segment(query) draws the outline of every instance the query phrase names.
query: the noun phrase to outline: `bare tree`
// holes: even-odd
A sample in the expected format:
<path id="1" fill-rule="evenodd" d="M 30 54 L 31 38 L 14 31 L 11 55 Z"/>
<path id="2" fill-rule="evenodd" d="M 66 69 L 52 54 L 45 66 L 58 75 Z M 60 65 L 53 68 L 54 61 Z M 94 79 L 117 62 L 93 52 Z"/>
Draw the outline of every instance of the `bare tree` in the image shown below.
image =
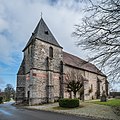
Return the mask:
<path id="1" fill-rule="evenodd" d="M 74 95 L 74 98 L 76 98 L 76 93 L 83 87 L 84 79 L 82 75 L 80 73 L 73 70 L 70 72 L 69 71 L 66 75 L 66 79 L 67 78 L 65 82 L 67 91 L 68 92 L 71 94 L 72 91 Z"/>
<path id="2" fill-rule="evenodd" d="M 80 25 L 75 25 L 75 30 L 73 33 L 74 36 L 78 38 L 77 46 L 82 46 L 84 50 L 89 50 L 95 54 L 91 57 L 88 59 L 94 61 L 103 68 L 107 66 L 107 69 L 108 75 L 112 75 L 112 79 L 114 78 L 118 79 L 118 77 L 120 77 L 120 36 L 120 1 L 118 0 L 97 0 L 99 1 L 93 0 L 89 0 L 89 4 L 88 4 L 87 8 L 83 9 L 85 10 L 85 16 L 83 17 L 82 22 Z"/>

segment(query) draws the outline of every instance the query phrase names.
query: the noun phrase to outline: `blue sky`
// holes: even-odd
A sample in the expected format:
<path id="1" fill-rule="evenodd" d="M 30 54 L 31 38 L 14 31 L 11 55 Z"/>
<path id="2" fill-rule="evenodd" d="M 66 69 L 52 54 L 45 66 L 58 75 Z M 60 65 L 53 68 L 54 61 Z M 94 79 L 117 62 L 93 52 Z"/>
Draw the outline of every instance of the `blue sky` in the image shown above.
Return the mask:
<path id="1" fill-rule="evenodd" d="M 71 37 L 71 35 L 74 29 L 74 25 L 80 23 L 82 18 L 84 14 L 81 10 L 84 5 L 84 4 L 80 2 L 80 0 L 69 0 L 9 0 L 11 1 L 5 0 L 0 0 L 0 89 L 4 89 L 5 85 L 9 83 L 13 85 L 15 89 L 16 83 L 16 75 L 23 57 L 22 51 L 30 37 L 32 33 L 40 19 L 41 15 L 41 11 L 43 14 L 43 18 L 60 44 L 64 49 L 66 51 L 81 57 L 81 58 L 86 59 L 87 55 L 91 53 L 90 52 L 86 52 L 81 50 L 82 49 L 78 47 L 77 48 L 75 44 L 77 40 L 74 39 L 76 38 Z"/>

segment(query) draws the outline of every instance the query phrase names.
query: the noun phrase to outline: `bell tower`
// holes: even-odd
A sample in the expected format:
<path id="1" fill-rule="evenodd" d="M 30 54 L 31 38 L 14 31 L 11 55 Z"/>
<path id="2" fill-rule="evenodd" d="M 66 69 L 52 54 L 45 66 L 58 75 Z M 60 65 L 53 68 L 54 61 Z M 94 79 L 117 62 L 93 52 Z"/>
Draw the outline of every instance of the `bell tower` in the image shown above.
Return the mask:
<path id="1" fill-rule="evenodd" d="M 58 99 L 61 95 L 60 94 L 61 84 L 60 86 L 61 74 L 61 61 L 63 61 L 63 53 L 62 48 L 57 41 L 48 27 L 44 21 L 42 17 L 41 18 L 27 44 L 23 50 L 25 61 L 24 59 L 25 67 L 25 75 L 27 79 L 25 81 L 25 95 L 28 101 L 30 105 L 44 103 L 53 102 Z M 27 97 L 29 96 L 29 98 L 27 98 Z M 28 79 L 29 77 L 29 81 Z"/>

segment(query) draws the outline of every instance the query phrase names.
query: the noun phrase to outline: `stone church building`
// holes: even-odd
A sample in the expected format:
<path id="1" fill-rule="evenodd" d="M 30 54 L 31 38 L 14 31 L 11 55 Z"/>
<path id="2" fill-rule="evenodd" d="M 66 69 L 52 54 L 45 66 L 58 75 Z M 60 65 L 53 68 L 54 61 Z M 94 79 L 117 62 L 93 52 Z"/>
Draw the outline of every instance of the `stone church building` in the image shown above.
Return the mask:
<path id="1" fill-rule="evenodd" d="M 57 41 L 42 18 L 41 18 L 38 24 L 24 49 L 23 48 L 24 55 L 23 59 L 17 74 L 17 78 L 16 97 L 16 103 L 22 103 L 26 101 L 30 105 L 40 104 L 44 103 L 53 102 L 59 99 L 60 98 L 69 98 L 71 94 L 73 98 L 72 93 L 68 93 L 65 86 L 65 81 L 71 80 L 68 77 L 68 73 L 69 75 L 73 72 L 72 71 L 79 76 L 82 76 L 84 79 L 83 84 L 83 88 L 82 97 L 86 100 L 99 98 L 103 91 L 107 91 L 105 92 L 108 93 L 108 84 L 106 75 L 101 72 L 96 66 L 90 63 L 85 61 L 78 57 L 66 52 L 64 52 L 62 47 Z M 76 96 L 80 98 L 80 93 L 78 92 Z"/>

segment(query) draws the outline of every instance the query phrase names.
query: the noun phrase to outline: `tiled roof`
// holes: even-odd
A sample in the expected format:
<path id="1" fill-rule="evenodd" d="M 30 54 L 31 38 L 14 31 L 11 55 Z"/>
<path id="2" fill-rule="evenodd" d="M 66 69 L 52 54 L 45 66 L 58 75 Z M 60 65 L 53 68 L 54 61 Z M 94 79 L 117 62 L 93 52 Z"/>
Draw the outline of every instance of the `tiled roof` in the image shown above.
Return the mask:
<path id="1" fill-rule="evenodd" d="M 41 18 L 39 22 L 32 35 L 26 46 L 23 51 L 29 46 L 33 39 L 33 38 L 37 38 L 39 40 L 49 43 L 58 47 L 62 48 L 57 41 L 51 32 L 42 18 Z"/>
<path id="2" fill-rule="evenodd" d="M 103 76 L 107 76 L 101 72 L 96 66 L 91 63 L 88 62 L 78 57 L 73 55 L 66 52 L 63 52 L 63 63 L 67 65 L 71 65 L 70 66 L 85 70 L 91 72 L 96 73 Z"/>

